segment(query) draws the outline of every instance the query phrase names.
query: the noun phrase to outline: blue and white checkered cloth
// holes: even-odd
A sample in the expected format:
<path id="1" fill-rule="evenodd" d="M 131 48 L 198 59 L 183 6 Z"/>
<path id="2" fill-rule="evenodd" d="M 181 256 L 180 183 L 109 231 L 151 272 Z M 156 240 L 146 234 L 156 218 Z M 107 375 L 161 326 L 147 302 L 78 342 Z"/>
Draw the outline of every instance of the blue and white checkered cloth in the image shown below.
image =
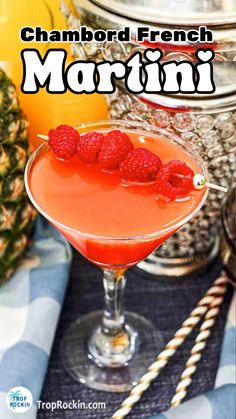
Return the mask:
<path id="1" fill-rule="evenodd" d="M 33 233 L 32 244 L 19 268 L 10 281 L 0 287 L 0 419 L 10 419 L 18 417 L 25 419 L 33 419 L 37 416 L 35 403 L 28 412 L 18 414 L 9 410 L 6 404 L 6 394 L 12 388 L 20 386 L 25 387 L 31 391 L 34 402 L 39 400 L 47 368 L 49 356 L 68 281 L 71 257 L 71 249 L 63 237 L 46 221 L 42 218 L 38 217 Z"/>
<path id="2" fill-rule="evenodd" d="M 215 389 L 208 393 L 194 398 L 184 403 L 177 407 L 173 408 L 166 412 L 153 417 L 152 419 L 236 419 L 236 292 L 235 292 L 231 303 L 226 324 L 222 346 L 220 362 L 216 378 Z"/>

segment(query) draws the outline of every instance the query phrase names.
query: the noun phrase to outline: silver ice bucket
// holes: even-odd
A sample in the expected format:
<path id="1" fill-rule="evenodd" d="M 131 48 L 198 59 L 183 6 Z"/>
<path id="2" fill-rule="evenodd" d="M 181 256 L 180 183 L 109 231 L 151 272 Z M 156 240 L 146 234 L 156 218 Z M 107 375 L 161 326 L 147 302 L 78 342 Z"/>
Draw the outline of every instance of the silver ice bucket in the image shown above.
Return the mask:
<path id="1" fill-rule="evenodd" d="M 214 44 L 210 46 L 215 49 L 214 75 L 217 91 L 211 95 L 160 95 L 152 94 L 129 95 L 123 85 L 119 85 L 116 94 L 108 97 L 111 118 L 144 121 L 174 132 L 191 143 L 203 157 L 208 167 L 211 181 L 229 187 L 236 172 L 236 0 L 230 2 L 197 0 L 171 0 L 167 2 L 162 0 L 109 0 L 72 0 L 74 10 L 69 8 L 62 1 L 62 11 L 66 17 L 69 29 L 78 29 L 83 25 L 93 29 L 120 29 L 128 25 L 134 35 L 138 26 L 147 26 L 151 29 L 165 29 L 186 28 L 186 21 L 189 28 L 204 25 L 213 30 L 214 36 Z M 218 253 L 220 216 L 223 194 L 211 190 L 206 204 L 198 215 L 168 240 L 149 258 L 140 264 L 142 268 L 150 272 L 178 276 L 204 266 Z M 133 52 L 139 50 L 143 52 L 147 45 L 135 43 L 121 43 L 116 41 L 112 43 L 76 43 L 71 46 L 75 59 L 92 59 L 96 61 L 120 59 L 125 61 Z M 200 45 L 186 44 L 157 44 L 164 52 L 163 60 L 193 60 L 195 51 Z"/>

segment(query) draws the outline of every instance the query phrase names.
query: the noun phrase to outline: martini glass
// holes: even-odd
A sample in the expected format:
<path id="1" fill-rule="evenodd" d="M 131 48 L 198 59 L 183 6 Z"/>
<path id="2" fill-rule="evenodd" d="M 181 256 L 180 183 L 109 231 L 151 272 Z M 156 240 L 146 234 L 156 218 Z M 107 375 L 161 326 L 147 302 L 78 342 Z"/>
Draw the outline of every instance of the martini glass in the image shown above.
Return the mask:
<path id="1" fill-rule="evenodd" d="M 93 312 L 79 318 L 66 332 L 61 345 L 62 360 L 65 368 L 74 379 L 94 389 L 115 392 L 127 391 L 134 385 L 153 361 L 163 345 L 161 334 L 147 319 L 135 313 L 123 311 L 123 297 L 126 281 L 126 270 L 140 262 L 159 246 L 180 227 L 197 213 L 204 203 L 207 196 L 207 190 L 194 191 L 189 198 L 163 204 L 155 201 L 152 189 L 154 185 L 120 185 L 120 178 L 117 183 L 117 174 L 104 173 L 95 166 L 88 167 L 79 161 L 78 157 L 73 157 L 71 162 L 58 161 L 45 141 L 30 157 L 25 174 L 25 181 L 27 192 L 33 204 L 68 240 L 77 250 L 89 260 L 102 268 L 105 297 L 105 307 L 103 311 Z M 92 131 L 108 132 L 112 129 L 119 129 L 129 135 L 135 146 L 144 146 L 160 155 L 163 162 L 177 158 L 183 160 L 192 167 L 195 173 L 200 173 L 207 177 L 207 172 L 203 161 L 187 142 L 167 131 L 146 124 L 130 121 L 116 121 L 112 120 L 80 125 L 77 129 L 81 133 Z"/>

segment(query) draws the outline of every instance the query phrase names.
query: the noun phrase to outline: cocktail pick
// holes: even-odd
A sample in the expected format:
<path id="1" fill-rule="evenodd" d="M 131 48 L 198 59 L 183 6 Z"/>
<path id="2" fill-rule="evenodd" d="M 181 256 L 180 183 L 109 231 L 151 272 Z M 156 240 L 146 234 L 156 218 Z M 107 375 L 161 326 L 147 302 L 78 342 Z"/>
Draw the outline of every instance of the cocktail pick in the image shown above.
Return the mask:
<path id="1" fill-rule="evenodd" d="M 37 134 L 37 137 L 43 140 L 48 141 L 48 139 L 49 139 L 47 135 L 39 134 Z"/>
<path id="2" fill-rule="evenodd" d="M 194 188 L 198 190 L 203 189 L 206 185 L 206 187 L 220 191 L 227 193 L 228 192 L 228 188 L 224 187 L 223 186 L 214 184 L 210 182 L 207 182 L 206 178 L 201 174 L 195 174 L 193 177 L 193 184 Z"/>
<path id="3" fill-rule="evenodd" d="M 193 177 L 193 183 L 194 189 L 199 190 L 204 189 L 202 188 L 206 187 L 220 191 L 226 193 L 228 192 L 228 188 L 209 182 L 206 179 L 202 174 L 196 173 Z M 172 176 L 175 176 L 181 178 L 184 176 L 180 174 L 172 174 Z"/>
<path id="4" fill-rule="evenodd" d="M 204 188 L 205 187 L 206 187 L 220 191 L 226 193 L 228 192 L 228 188 L 209 182 L 206 179 L 202 174 L 198 174 L 198 173 L 193 176 L 193 183 L 194 189 L 199 190 Z M 37 137 L 43 140 L 48 141 L 48 136 L 46 135 L 41 134 L 37 134 Z M 183 177 L 183 175 L 179 174 L 174 174 L 174 176 L 179 177 Z"/>
<path id="5" fill-rule="evenodd" d="M 218 302 L 219 300 L 225 293 L 228 281 L 227 276 L 223 271 L 220 276 L 214 281 L 212 286 L 206 293 L 204 297 L 200 300 L 196 308 L 192 311 L 190 315 L 182 324 L 180 329 L 176 332 L 174 336 L 167 344 L 162 352 L 158 356 L 155 362 L 151 364 L 147 371 L 140 379 L 138 383 L 131 391 L 129 396 L 122 402 L 120 409 L 113 414 L 112 419 L 123 419 L 128 415 L 134 406 L 141 398 L 144 392 L 148 389 L 155 378 L 157 378 L 160 372 L 165 366 L 169 360 L 175 353 L 176 351 L 182 344 L 208 310 L 210 305 Z"/>
<path id="6" fill-rule="evenodd" d="M 202 352 L 206 345 L 211 333 L 211 330 L 214 325 L 221 306 L 224 299 L 224 295 L 227 289 L 227 285 L 225 283 L 225 287 L 222 288 L 222 295 L 214 299 L 204 317 L 204 320 L 200 328 L 199 334 L 196 336 L 195 343 L 191 351 L 191 355 L 186 363 L 185 368 L 181 376 L 179 384 L 176 388 L 175 395 L 171 402 L 171 406 L 174 407 L 180 404 L 187 394 L 187 389 L 190 385 L 192 381 L 192 377 L 195 372 L 197 368 L 197 363 L 201 360 Z"/>

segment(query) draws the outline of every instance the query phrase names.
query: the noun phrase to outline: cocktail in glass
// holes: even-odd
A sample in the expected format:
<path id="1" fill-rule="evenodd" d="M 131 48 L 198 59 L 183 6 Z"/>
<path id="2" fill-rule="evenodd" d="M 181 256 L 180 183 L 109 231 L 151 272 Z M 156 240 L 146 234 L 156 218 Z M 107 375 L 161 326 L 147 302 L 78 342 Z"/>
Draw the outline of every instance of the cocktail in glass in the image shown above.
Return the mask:
<path id="1" fill-rule="evenodd" d="M 101 390 L 119 392 L 128 390 L 136 383 L 150 363 L 154 360 L 163 343 L 160 334 L 149 321 L 135 313 L 123 312 L 123 294 L 126 280 L 125 275 L 127 268 L 135 265 L 151 253 L 179 228 L 199 211 L 207 197 L 207 189 L 193 191 L 186 197 L 169 202 L 155 196 L 155 183 L 137 184 L 121 182 L 119 171 L 102 171 L 98 165 L 85 165 L 75 154 L 69 162 L 58 160 L 46 142 L 30 156 L 25 175 L 26 189 L 34 205 L 69 241 L 77 250 L 89 260 L 102 268 L 105 294 L 105 308 L 103 312 L 93 312 L 78 319 L 65 334 L 62 344 L 62 359 L 67 370 L 74 378 L 90 387 Z M 129 121 L 101 121 L 94 123 L 80 125 L 77 130 L 82 134 L 92 131 L 98 131 L 104 134 L 113 129 L 118 129 L 128 134 L 135 147 L 143 147 L 159 155 L 163 163 L 173 159 L 184 160 L 195 173 L 199 173 L 207 177 L 206 169 L 202 160 L 189 144 L 167 131 L 146 124 Z"/>

